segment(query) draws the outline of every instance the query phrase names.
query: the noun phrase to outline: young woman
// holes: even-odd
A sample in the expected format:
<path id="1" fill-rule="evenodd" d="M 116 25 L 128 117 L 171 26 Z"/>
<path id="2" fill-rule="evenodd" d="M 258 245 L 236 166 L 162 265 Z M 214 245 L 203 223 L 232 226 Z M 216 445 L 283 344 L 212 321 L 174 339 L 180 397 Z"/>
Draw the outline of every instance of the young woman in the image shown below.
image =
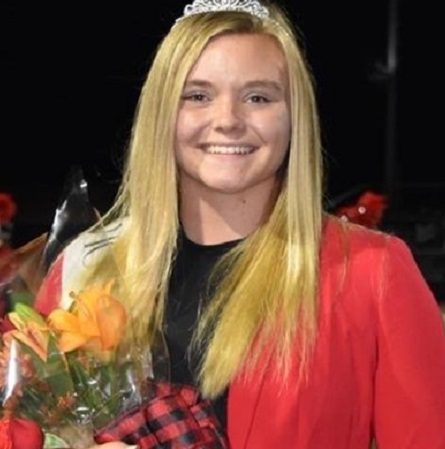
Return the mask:
<path id="1" fill-rule="evenodd" d="M 61 292 L 63 306 L 70 305 L 69 291 L 91 279 L 107 279 L 117 270 L 126 285 L 119 293 L 132 317 L 139 336 L 163 333 L 169 350 L 172 383 L 194 384 L 203 396 L 212 400 L 232 449 L 367 449 L 375 438 L 380 449 L 445 449 L 445 333 L 438 306 L 404 243 L 393 236 L 344 223 L 322 213 L 322 177 L 319 126 L 310 73 L 292 27 L 277 6 L 264 6 L 254 0 L 234 1 L 196 0 L 176 22 L 160 46 L 140 96 L 122 190 L 114 208 L 104 220 L 106 239 L 99 240 L 94 230 L 75 240 L 57 260 L 38 297 L 39 309 L 48 312 Z M 124 443 L 107 443 L 103 448 L 122 448 Z"/>

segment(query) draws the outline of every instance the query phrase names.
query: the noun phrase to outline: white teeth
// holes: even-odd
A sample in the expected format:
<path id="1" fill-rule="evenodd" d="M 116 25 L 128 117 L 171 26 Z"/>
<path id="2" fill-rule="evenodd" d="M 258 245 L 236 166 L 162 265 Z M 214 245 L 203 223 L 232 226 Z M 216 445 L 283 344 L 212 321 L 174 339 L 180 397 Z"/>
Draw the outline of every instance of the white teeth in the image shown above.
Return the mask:
<path id="1" fill-rule="evenodd" d="M 210 145 L 212 146 L 207 146 L 205 149 L 206 152 L 212 154 L 225 154 L 230 155 L 234 154 L 239 155 L 246 155 L 251 153 L 254 151 L 254 147 L 248 146 L 224 146 Z"/>

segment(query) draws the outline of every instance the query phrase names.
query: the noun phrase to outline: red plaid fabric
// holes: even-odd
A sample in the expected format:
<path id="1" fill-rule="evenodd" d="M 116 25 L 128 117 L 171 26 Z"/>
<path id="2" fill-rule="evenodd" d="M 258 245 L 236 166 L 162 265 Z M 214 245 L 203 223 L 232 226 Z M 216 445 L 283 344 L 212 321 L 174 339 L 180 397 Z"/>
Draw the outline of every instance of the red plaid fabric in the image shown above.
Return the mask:
<path id="1" fill-rule="evenodd" d="M 214 413 L 210 402 L 201 398 L 198 391 L 194 387 L 186 385 L 178 385 L 160 382 L 150 384 L 150 399 L 142 406 L 127 413 L 97 432 L 95 439 L 97 443 L 120 441 L 130 444 L 138 444 L 141 449 L 228 449 L 223 430 Z"/>

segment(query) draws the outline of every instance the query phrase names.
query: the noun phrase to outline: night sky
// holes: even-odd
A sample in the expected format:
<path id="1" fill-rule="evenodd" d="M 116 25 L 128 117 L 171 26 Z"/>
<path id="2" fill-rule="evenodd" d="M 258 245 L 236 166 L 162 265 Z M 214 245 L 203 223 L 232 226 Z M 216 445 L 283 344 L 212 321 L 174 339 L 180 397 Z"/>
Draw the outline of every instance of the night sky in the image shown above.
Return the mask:
<path id="1" fill-rule="evenodd" d="M 150 8 L 151 2 L 101 6 L 96 3 L 66 2 L 49 7 L 43 3 L 26 5 L 11 1 L 3 2 L 3 29 L 7 55 L 3 58 L 7 81 L 2 85 L 3 127 L 0 166 L 0 190 L 13 194 L 19 207 L 16 223 L 16 241 L 21 242 L 48 229 L 61 194 L 65 178 L 71 166 L 78 164 L 83 168 L 89 187 L 91 202 L 101 211 L 105 211 L 112 202 L 119 181 L 122 156 L 128 137 L 132 117 L 141 85 L 157 44 L 181 11 L 184 3 L 179 1 L 161 2 L 157 13 Z M 438 147 L 440 127 L 434 127 L 431 118 L 431 101 L 435 96 L 432 70 L 424 61 L 430 49 L 434 31 L 427 25 L 428 13 L 399 2 L 398 51 L 398 68 L 393 81 L 396 105 L 391 132 L 395 134 L 394 163 L 389 172 L 386 155 L 388 151 L 388 98 L 391 82 L 383 73 L 387 55 L 388 1 L 334 2 L 306 0 L 284 3 L 303 34 L 308 59 L 313 69 L 321 115 L 328 173 L 327 197 L 333 199 L 362 187 L 386 192 L 389 180 L 405 203 L 410 200 L 405 192 L 418 186 L 418 192 L 425 191 L 425 201 L 436 198 L 440 191 L 430 187 L 444 182 Z"/>

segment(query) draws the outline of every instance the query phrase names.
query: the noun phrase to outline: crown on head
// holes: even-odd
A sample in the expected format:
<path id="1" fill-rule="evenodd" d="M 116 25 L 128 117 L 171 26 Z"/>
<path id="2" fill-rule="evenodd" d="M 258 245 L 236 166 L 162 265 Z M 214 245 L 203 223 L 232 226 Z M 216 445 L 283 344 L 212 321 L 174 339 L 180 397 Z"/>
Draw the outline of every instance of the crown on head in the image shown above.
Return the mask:
<path id="1" fill-rule="evenodd" d="M 212 12 L 222 12 L 229 11 L 244 12 L 258 17 L 262 19 L 270 17 L 268 8 L 262 5 L 256 0 L 194 0 L 193 3 L 185 6 L 183 15 L 180 19 L 191 15 Z"/>

